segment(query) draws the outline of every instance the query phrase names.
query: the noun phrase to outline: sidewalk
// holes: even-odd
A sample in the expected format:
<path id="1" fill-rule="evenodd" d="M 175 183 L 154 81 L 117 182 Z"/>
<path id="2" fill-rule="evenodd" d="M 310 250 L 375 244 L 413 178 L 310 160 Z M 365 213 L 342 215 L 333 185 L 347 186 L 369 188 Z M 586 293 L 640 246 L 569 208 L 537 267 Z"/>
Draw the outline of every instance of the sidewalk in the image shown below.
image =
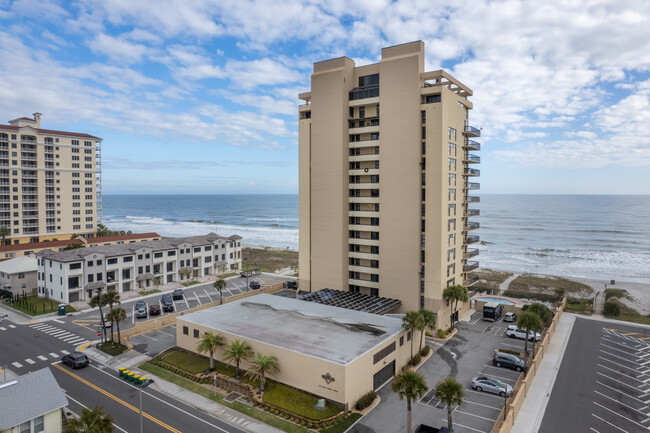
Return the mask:
<path id="1" fill-rule="evenodd" d="M 155 380 L 149 387 L 158 391 L 170 397 L 183 402 L 199 410 L 209 414 L 236 427 L 251 433 L 281 433 L 281 430 L 275 428 L 218 403 L 158 377 L 148 372 L 144 372 L 147 378 Z M 101 363 L 114 369 L 117 377 L 117 368 L 122 367 L 137 370 L 137 367 L 151 358 L 134 350 L 130 350 L 121 355 L 113 357 L 94 348 L 88 348 L 83 352 L 96 363 Z"/>
<path id="2" fill-rule="evenodd" d="M 537 433 L 542 421 L 551 393 L 572 329 L 576 317 L 572 314 L 564 313 L 560 318 L 556 331 L 552 337 L 546 353 L 532 382 L 530 389 L 518 414 L 510 433 Z"/>

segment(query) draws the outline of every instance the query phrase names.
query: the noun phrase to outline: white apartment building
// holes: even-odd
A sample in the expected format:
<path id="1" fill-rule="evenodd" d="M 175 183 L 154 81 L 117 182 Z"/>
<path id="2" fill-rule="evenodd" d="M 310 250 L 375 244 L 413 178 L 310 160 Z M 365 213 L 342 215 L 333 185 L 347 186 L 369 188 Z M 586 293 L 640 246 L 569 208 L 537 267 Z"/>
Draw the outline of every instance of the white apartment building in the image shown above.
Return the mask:
<path id="1" fill-rule="evenodd" d="M 158 278 L 158 283 L 163 284 L 180 281 L 189 278 L 185 272 L 190 272 L 192 276 L 202 276 L 223 273 L 229 270 L 241 270 L 241 236 L 235 235 L 223 237 L 211 232 L 206 235 L 181 238 L 170 238 L 136 243 L 105 245 L 57 252 L 45 250 L 38 253 L 38 295 L 65 303 L 89 299 L 99 291 L 116 291 L 120 293 L 155 286 L 154 278 Z"/>

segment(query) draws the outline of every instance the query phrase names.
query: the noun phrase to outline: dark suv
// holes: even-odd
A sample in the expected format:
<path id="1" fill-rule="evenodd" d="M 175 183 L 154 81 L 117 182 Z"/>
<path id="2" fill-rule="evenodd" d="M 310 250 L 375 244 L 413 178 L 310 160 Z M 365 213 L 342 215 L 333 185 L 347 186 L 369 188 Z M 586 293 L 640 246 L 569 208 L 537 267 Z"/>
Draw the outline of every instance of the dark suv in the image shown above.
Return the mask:
<path id="1" fill-rule="evenodd" d="M 87 356 L 80 352 L 73 352 L 62 357 L 61 360 L 63 364 L 71 366 L 73 369 L 87 366 L 90 362 Z"/>
<path id="2" fill-rule="evenodd" d="M 513 369 L 519 372 L 523 371 L 525 367 L 525 362 L 521 359 L 514 355 L 506 353 L 500 352 L 495 352 L 493 356 L 493 364 L 499 367 L 505 367 Z"/>
<path id="3" fill-rule="evenodd" d="M 260 289 L 261 285 L 260 284 L 258 281 L 251 281 L 249 284 L 249 288 L 252 290 L 256 290 Z"/>
<path id="4" fill-rule="evenodd" d="M 181 289 L 175 289 L 172 294 L 173 300 L 178 300 L 183 299 L 183 290 Z"/>
<path id="5" fill-rule="evenodd" d="M 161 303 L 164 311 L 174 311 L 174 306 L 172 298 L 173 297 L 169 294 L 164 294 L 161 299 Z"/>

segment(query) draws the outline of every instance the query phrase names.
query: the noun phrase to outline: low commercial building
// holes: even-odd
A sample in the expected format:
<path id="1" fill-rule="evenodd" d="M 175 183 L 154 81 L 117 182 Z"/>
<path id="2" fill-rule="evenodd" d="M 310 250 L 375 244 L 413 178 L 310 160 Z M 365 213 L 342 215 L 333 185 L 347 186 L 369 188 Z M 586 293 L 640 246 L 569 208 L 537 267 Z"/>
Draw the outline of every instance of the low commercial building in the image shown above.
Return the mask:
<path id="1" fill-rule="evenodd" d="M 1 262 L 0 265 L 0 288 L 11 292 L 16 295 L 20 295 L 24 293 L 29 296 L 35 294 L 38 286 L 37 275 L 37 259 L 25 256 Z"/>
<path id="2" fill-rule="evenodd" d="M 212 233 L 206 235 L 181 238 L 170 238 L 143 242 L 121 243 L 61 251 L 44 250 L 37 254 L 38 260 L 38 295 L 64 303 L 90 299 L 96 293 L 103 290 L 123 292 L 179 281 L 192 276 L 203 276 L 241 269 L 241 236 L 236 235 L 225 237 Z"/>
<path id="3" fill-rule="evenodd" d="M 411 334 L 404 330 L 400 319 L 267 294 L 260 294 L 255 296 L 177 317 L 177 345 L 192 352 L 197 352 L 197 345 L 202 335 L 209 332 L 222 334 L 227 343 L 237 340 L 244 340 L 249 343 L 253 351 L 277 357 L 280 371 L 273 378 L 278 381 L 349 408 L 364 394 L 379 387 L 392 377 L 403 365 L 407 364 L 410 356 Z M 416 348 L 420 335 L 416 333 L 414 342 Z M 222 349 L 216 354 L 217 360 L 223 353 Z M 249 365 L 245 362 L 242 366 L 245 370 Z"/>
<path id="4" fill-rule="evenodd" d="M 60 388 L 48 367 L 18 377 L 12 380 L 0 383 L 0 433 L 46 432 L 51 433 L 62 433 L 62 408 L 68 404 L 64 391 Z"/>

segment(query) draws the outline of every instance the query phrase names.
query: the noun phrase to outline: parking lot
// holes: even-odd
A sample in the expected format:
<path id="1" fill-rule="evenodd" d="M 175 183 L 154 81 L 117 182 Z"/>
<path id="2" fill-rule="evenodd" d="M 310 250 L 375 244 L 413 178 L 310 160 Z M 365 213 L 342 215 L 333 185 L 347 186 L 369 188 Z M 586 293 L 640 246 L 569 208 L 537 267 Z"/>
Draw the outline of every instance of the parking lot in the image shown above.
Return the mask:
<path id="1" fill-rule="evenodd" d="M 154 357 L 165 350 L 176 345 L 176 325 L 172 325 L 167 327 L 156 330 L 130 338 L 129 341 L 133 346 L 134 350 L 147 356 Z"/>
<path id="2" fill-rule="evenodd" d="M 472 389 L 472 378 L 479 376 L 488 376 L 514 387 L 521 373 L 511 369 L 497 367 L 492 364 L 492 356 L 495 349 L 508 349 L 523 352 L 524 341 L 507 337 L 504 332 L 510 323 L 482 321 L 482 313 L 475 313 L 469 322 L 458 322 L 458 332 L 444 346 L 440 347 L 418 371 L 424 375 L 430 388 L 426 394 L 413 405 L 413 425 L 426 424 L 435 427 L 445 426 L 447 421 L 447 408 L 434 397 L 434 389 L 438 381 L 450 375 L 463 385 L 465 396 L 461 405 L 454 407 L 452 416 L 454 428 L 458 433 L 489 433 L 504 407 L 505 399 L 498 395 Z M 405 404 L 387 385 L 378 391 L 382 399 L 381 407 L 369 414 L 349 431 L 360 433 L 400 432 L 404 430 L 405 415 Z"/>
<path id="3" fill-rule="evenodd" d="M 650 329 L 577 318 L 575 322 L 547 409 L 541 425 L 540 432 L 562 431 L 586 431 L 598 433 L 613 432 L 631 433 L 647 432 L 650 428 Z"/>

